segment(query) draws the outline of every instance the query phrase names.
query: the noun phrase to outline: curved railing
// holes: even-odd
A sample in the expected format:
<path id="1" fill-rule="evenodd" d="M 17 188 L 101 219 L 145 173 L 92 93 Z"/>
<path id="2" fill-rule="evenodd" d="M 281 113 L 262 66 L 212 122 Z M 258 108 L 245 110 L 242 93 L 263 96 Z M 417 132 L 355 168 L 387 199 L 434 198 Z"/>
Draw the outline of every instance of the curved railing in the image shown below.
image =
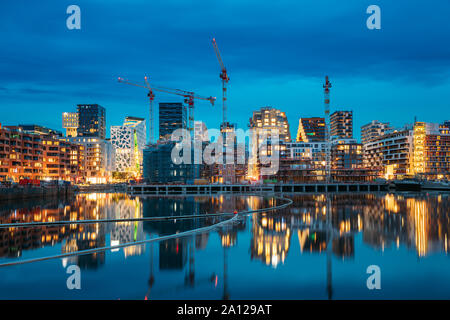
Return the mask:
<path id="1" fill-rule="evenodd" d="M 232 217 L 224 221 L 219 222 L 210 226 L 203 227 L 174 234 L 148 239 L 111 246 L 108 246 L 83 250 L 55 255 L 9 262 L 0 264 L 0 267 L 3 267 L 36 262 L 47 260 L 100 252 L 131 246 L 173 239 L 210 231 L 236 221 L 239 217 L 255 213 L 278 210 L 286 207 L 294 203 L 291 199 L 275 196 L 271 198 L 286 201 L 286 203 L 274 207 L 231 213 L 207 214 L 203 215 L 187 216 L 156 217 L 138 218 L 111 219 L 93 220 L 64 221 L 50 222 L 23 223 L 19 224 L 0 224 L 0 227 L 25 227 L 49 225 L 53 225 L 57 224 L 61 225 L 65 224 L 92 223 L 122 222 L 129 221 L 167 220 L 176 219 L 185 219 L 202 217 L 203 218 L 217 216 L 228 216 L 232 215 Z M 255 195 L 260 197 L 260 195 Z"/>

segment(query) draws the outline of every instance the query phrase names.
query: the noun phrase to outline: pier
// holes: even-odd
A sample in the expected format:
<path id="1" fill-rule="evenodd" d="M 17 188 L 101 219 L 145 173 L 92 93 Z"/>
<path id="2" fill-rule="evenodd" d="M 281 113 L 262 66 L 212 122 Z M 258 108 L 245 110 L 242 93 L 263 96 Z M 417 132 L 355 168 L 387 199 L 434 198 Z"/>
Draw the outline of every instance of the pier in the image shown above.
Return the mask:
<path id="1" fill-rule="evenodd" d="M 223 185 L 219 184 L 199 185 L 134 185 L 128 186 L 127 192 L 133 195 L 201 195 L 224 194 L 269 193 L 320 193 L 329 192 L 333 193 L 342 192 L 354 193 L 361 192 L 373 192 L 388 191 L 388 184 L 382 183 L 322 183 L 316 183 L 314 184 L 285 184 L 281 185 L 277 184 L 258 185 L 242 184 Z"/>

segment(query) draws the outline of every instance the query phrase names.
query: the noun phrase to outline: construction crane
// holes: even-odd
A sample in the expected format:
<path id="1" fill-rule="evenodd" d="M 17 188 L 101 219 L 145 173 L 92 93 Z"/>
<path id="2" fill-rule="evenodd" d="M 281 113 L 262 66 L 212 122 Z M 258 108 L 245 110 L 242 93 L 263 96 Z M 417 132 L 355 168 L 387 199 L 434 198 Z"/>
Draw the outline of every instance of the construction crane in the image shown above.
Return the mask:
<path id="1" fill-rule="evenodd" d="M 213 38 L 212 41 L 213 46 L 218 60 L 221 68 L 220 78 L 222 81 L 222 91 L 223 95 L 222 99 L 223 117 L 223 123 L 226 123 L 226 115 L 227 109 L 226 105 L 227 95 L 227 84 L 229 80 L 228 73 L 227 75 L 227 70 L 222 60 L 215 38 Z"/>
<path id="2" fill-rule="evenodd" d="M 153 101 L 155 97 L 153 90 L 150 86 L 148 82 L 147 77 L 144 78 L 145 85 L 142 85 L 131 82 L 121 77 L 118 77 L 118 81 L 126 84 L 144 88 L 148 90 L 148 94 L 147 95 L 149 98 L 149 143 L 152 144 L 153 142 L 154 135 L 153 120 Z"/>
<path id="3" fill-rule="evenodd" d="M 152 88 L 156 91 L 172 94 L 184 97 L 184 101 L 188 108 L 188 130 L 191 131 L 193 130 L 194 112 L 194 100 L 202 100 L 209 101 L 213 107 L 216 99 L 216 98 L 211 96 L 209 97 L 205 97 L 197 95 L 193 92 L 179 89 L 173 89 L 159 86 Z"/>
<path id="4" fill-rule="evenodd" d="M 323 84 L 324 92 L 324 98 L 325 120 L 325 130 L 326 152 L 326 160 L 325 169 L 326 181 L 330 183 L 331 160 L 331 153 L 330 132 L 331 128 L 330 127 L 330 99 L 329 95 L 331 86 L 332 86 L 330 81 L 327 75 L 325 78 L 325 83 Z"/>
<path id="5" fill-rule="evenodd" d="M 194 105 L 194 100 L 205 100 L 210 102 L 213 107 L 216 98 L 211 96 L 209 97 L 205 97 L 197 95 L 194 92 L 177 89 L 173 89 L 164 87 L 154 87 L 150 86 L 147 75 L 145 76 L 143 85 L 132 82 L 120 77 L 118 79 L 119 82 L 147 89 L 148 91 L 148 96 L 150 100 L 150 108 L 149 123 L 150 135 L 149 140 L 150 144 L 154 142 L 153 140 L 154 136 L 153 121 L 153 101 L 155 97 L 153 91 L 176 95 L 180 96 L 184 98 L 184 102 L 187 104 L 189 112 L 188 123 L 188 130 L 192 132 L 193 128 L 192 123 L 194 119 L 193 115 Z"/>

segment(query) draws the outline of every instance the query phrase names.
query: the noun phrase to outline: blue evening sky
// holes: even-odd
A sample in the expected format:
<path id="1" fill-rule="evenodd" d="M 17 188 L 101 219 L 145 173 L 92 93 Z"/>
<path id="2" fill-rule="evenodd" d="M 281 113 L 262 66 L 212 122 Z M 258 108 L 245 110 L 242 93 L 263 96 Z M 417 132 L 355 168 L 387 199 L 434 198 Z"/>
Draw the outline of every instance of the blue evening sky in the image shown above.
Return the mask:
<path id="1" fill-rule="evenodd" d="M 51 1 L 1 0 L 0 5 L 0 123 L 7 126 L 22 123 L 35 123 L 61 130 L 61 112 L 74 110 L 78 103 L 99 103 L 107 109 L 107 125 L 120 125 L 126 115 L 148 117 L 148 101 L 145 90 L 117 83 L 118 75 L 141 83 L 146 74 L 155 85 L 191 90 L 201 95 L 218 97 L 214 107 L 203 101 L 197 102 L 195 118 L 206 122 L 208 128 L 217 128 L 222 118 L 220 70 L 211 42 L 212 36 L 216 38 L 230 77 L 228 96 L 228 119 L 245 129 L 253 111 L 264 106 L 273 106 L 287 113 L 292 135 L 296 134 L 299 117 L 323 116 L 323 77 L 329 75 L 333 85 L 331 92 L 331 110 L 354 110 L 354 135 L 359 138 L 360 126 L 372 120 L 389 121 L 397 127 L 412 122 L 415 115 L 419 121 L 440 122 L 450 118 L 449 88 L 450 48 L 450 4 L 447 0 L 421 1 L 350 0 L 344 1 L 317 0 L 287 1 L 225 0 L 191 1 L 171 0 L 107 1 L 93 0 Z M 66 7 L 76 3 L 81 9 L 81 30 L 68 30 L 66 26 Z M 371 3 L 381 7 L 381 30 L 369 30 L 366 26 L 366 9 Z M 182 101 L 174 96 L 157 94 L 155 103 Z"/>

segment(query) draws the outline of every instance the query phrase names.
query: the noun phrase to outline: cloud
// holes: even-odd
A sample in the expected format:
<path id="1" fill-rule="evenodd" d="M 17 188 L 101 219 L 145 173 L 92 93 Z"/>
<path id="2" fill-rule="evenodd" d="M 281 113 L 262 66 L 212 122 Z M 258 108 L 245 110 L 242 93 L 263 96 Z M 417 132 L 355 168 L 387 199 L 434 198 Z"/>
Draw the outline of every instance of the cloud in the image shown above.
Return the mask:
<path id="1" fill-rule="evenodd" d="M 211 38 L 216 37 L 225 63 L 230 73 L 230 100 L 243 107 L 254 108 L 254 98 L 244 90 L 254 93 L 265 90 L 260 84 L 269 83 L 274 97 L 287 91 L 281 87 L 292 81 L 306 79 L 319 83 L 326 73 L 339 81 L 368 83 L 359 89 L 371 93 L 370 85 L 375 81 L 390 83 L 393 89 L 398 83 L 419 85 L 424 88 L 437 87 L 448 80 L 450 61 L 450 26 L 442 12 L 449 12 L 450 4 L 443 0 L 424 5 L 422 0 L 398 1 L 377 0 L 382 16 L 382 30 L 367 30 L 365 22 L 367 15 L 365 11 L 370 2 L 353 0 L 336 2 L 331 0 L 279 1 L 274 2 L 248 1 L 134 1 L 132 5 L 126 1 L 76 1 L 81 8 L 82 20 L 81 30 L 68 30 L 65 25 L 67 2 L 53 1 L 42 3 L 19 0 L 0 3 L 0 71 L 0 96 L 3 102 L 24 101 L 57 104 L 59 109 L 81 101 L 89 101 L 112 105 L 108 111 L 117 122 L 123 105 L 146 106 L 148 102 L 144 91 L 117 83 L 117 76 L 123 76 L 137 82 L 143 81 L 144 75 L 148 75 L 154 84 L 196 91 L 200 94 L 220 97 L 219 67 L 211 43 Z M 301 97 L 293 94 L 291 100 L 280 99 L 293 110 Z M 352 93 L 341 87 L 343 93 L 351 97 Z M 413 103 L 407 104 L 412 108 L 421 108 Z M 414 91 L 409 99 L 414 100 Z"/>

